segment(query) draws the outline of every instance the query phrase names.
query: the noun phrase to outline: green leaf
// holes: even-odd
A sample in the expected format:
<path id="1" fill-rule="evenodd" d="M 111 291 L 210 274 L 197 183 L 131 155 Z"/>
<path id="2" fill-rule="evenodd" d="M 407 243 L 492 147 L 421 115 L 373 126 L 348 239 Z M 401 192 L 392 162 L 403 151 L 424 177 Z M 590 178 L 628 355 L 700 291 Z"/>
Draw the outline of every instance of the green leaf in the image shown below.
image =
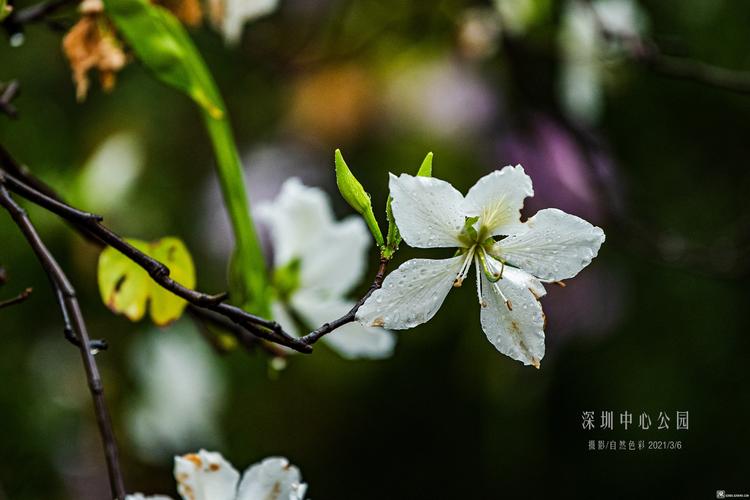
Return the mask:
<path id="1" fill-rule="evenodd" d="M 148 0 L 104 0 L 106 13 L 132 48 L 140 60 L 163 82 L 180 90 L 188 95 L 214 118 L 219 120 L 224 114 L 223 104 L 202 59 L 182 25 L 167 9 L 153 4 Z"/>
<path id="2" fill-rule="evenodd" d="M 401 236 L 392 211 L 392 197 L 389 195 L 386 206 L 386 214 L 388 222 L 387 243 L 386 247 L 382 252 L 382 256 L 390 259 L 397 250 L 401 242 Z M 432 167 L 433 153 L 429 152 L 424 159 L 417 173 L 417 176 L 432 177 Z"/>
<path id="3" fill-rule="evenodd" d="M 148 309 L 152 320 L 156 325 L 163 326 L 170 324 L 181 316 L 188 302 L 164 289 L 150 278 L 148 273 L 114 248 L 108 247 L 100 254 L 98 266 L 98 283 L 101 297 L 106 306 L 117 314 L 122 314 L 132 321 L 140 321 Z M 182 241 L 173 237 L 167 237 L 151 243 L 132 239 L 126 240 L 134 247 L 166 265 L 170 270 L 170 277 L 187 288 L 193 288 L 195 284 L 195 269 L 191 255 Z"/>
<path id="4" fill-rule="evenodd" d="M 416 175 L 426 177 L 432 177 L 432 167 L 433 153 L 429 152 L 424 159 Z"/>
<path id="5" fill-rule="evenodd" d="M 204 61 L 181 24 L 169 11 L 146 0 L 104 0 L 106 12 L 138 57 L 158 79 L 191 97 L 201 107 L 205 127 L 213 146 L 222 193 L 234 234 L 235 248 L 231 258 L 228 272 L 229 290 L 234 303 L 259 315 L 267 316 L 271 313 L 268 298 L 268 281 L 265 261 L 250 213 L 242 166 L 222 98 Z"/>
<path id="6" fill-rule="evenodd" d="M 336 148 L 335 155 L 335 166 L 337 185 L 341 194 L 344 198 L 356 211 L 362 215 L 377 243 L 381 247 L 385 246 L 382 234 L 373 212 L 370 196 L 353 174 L 344 160 L 340 150 Z"/>

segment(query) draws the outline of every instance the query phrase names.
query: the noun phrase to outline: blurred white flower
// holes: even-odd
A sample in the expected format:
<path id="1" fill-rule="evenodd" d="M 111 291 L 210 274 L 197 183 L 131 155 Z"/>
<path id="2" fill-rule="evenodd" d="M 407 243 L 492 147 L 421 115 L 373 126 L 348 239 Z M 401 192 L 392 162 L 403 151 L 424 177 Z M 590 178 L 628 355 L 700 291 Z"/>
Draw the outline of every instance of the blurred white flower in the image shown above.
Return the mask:
<path id="1" fill-rule="evenodd" d="M 85 164 L 78 178 L 77 194 L 82 205 L 95 212 L 106 213 L 119 204 L 126 198 L 143 170 L 145 163 L 145 152 L 142 143 L 134 133 L 128 132 L 119 132 L 108 137 L 105 141 L 101 143 Z"/>
<path id="2" fill-rule="evenodd" d="M 248 22 L 269 14 L 276 10 L 278 6 L 279 0 L 209 0 L 209 11 L 212 22 L 222 33 L 225 39 L 228 44 L 236 44 L 240 41 L 244 25 Z"/>
<path id="3" fill-rule="evenodd" d="M 247 468 L 240 482 L 240 475 L 229 462 L 218 453 L 201 450 L 196 454 L 190 454 L 175 458 L 174 473 L 178 486 L 178 492 L 184 500 L 303 500 L 307 488 L 306 484 L 301 482 L 301 474 L 297 467 L 291 465 L 287 459 L 282 457 L 270 457 Z M 126 500 L 159 500 L 170 499 L 165 496 L 146 496 L 139 493 L 126 496 Z"/>
<path id="4" fill-rule="evenodd" d="M 372 238 L 360 216 L 350 216 L 341 221 L 336 221 L 327 195 L 322 189 L 304 186 L 297 178 L 291 178 L 285 182 L 277 198 L 272 202 L 259 206 L 257 215 L 269 228 L 273 244 L 274 260 L 274 279 L 277 296 L 272 306 L 275 319 L 290 333 L 298 333 L 290 311 L 296 313 L 309 327 L 315 327 L 344 315 L 355 303 L 344 297 L 360 282 L 366 270 L 366 254 Z M 345 358 L 383 358 L 391 355 L 395 344 L 393 333 L 380 329 L 366 328 L 356 323 L 350 323 L 325 336 L 324 341 Z"/>
<path id="5" fill-rule="evenodd" d="M 562 102 L 569 114 L 575 118 L 588 122 L 596 120 L 601 112 L 602 100 L 602 88 L 606 74 L 606 60 L 610 50 L 617 48 L 607 40 L 602 32 L 602 28 L 624 38 L 637 36 L 645 31 L 647 23 L 646 15 L 633 0 L 598 0 L 589 5 L 576 1 L 567 2 L 564 9 L 559 40 L 562 60 L 562 72 L 560 82 L 560 94 Z"/>
<path id="6" fill-rule="evenodd" d="M 479 180 L 469 191 L 465 199 L 450 183 L 434 178 L 390 175 L 390 188 L 393 213 L 403 239 L 414 248 L 458 248 L 457 256 L 446 259 L 411 259 L 387 276 L 381 289 L 375 291 L 357 313 L 357 319 L 364 325 L 407 330 L 434 317 L 451 288 L 460 286 L 474 264 L 477 274 L 477 294 L 481 309 L 481 325 L 490 342 L 501 352 L 526 364 L 538 367 L 544 353 L 544 316 L 538 299 L 546 293 L 542 282 L 554 282 L 573 277 L 595 257 L 604 239 L 604 231 L 579 218 L 556 209 L 543 209 L 525 222 L 520 222 L 520 212 L 525 198 L 533 195 L 531 180 L 520 165 L 492 172 Z"/>
<path id="7" fill-rule="evenodd" d="M 139 398 L 132 404 L 126 421 L 137 452 L 142 458 L 152 461 L 160 460 L 178 450 L 206 443 L 219 444 L 220 436 L 216 420 L 223 405 L 226 384 L 214 361 L 215 356 L 188 321 L 182 321 L 165 330 L 146 331 L 136 343 L 131 354 L 135 378 L 140 390 Z"/>
<path id="8" fill-rule="evenodd" d="M 245 184 L 252 215 L 255 219 L 258 206 L 275 198 L 284 182 L 291 177 L 298 177 L 306 184 L 320 185 L 331 181 L 328 150 L 324 154 L 308 145 L 293 141 L 277 142 L 257 145 L 242 155 Z M 203 235 L 201 242 L 209 253 L 219 261 L 226 262 L 231 256 L 234 245 L 234 237 L 224 205 L 218 179 L 213 173 L 206 186 L 202 213 L 201 230 Z M 257 227 L 264 250 L 270 249 L 270 243 L 264 227 Z M 331 187 L 335 187 L 335 183 L 331 183 Z"/>

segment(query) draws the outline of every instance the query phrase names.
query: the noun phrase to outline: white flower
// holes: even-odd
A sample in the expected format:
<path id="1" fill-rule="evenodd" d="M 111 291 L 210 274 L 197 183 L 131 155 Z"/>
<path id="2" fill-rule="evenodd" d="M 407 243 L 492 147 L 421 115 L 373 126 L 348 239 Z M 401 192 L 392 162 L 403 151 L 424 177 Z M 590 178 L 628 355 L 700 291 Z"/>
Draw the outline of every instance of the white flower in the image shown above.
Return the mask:
<path id="1" fill-rule="evenodd" d="M 185 500 L 303 500 L 307 487 L 301 480 L 301 472 L 284 457 L 270 457 L 247 468 L 240 482 L 240 475 L 228 461 L 219 453 L 201 450 L 196 454 L 190 454 L 175 458 L 174 473 L 180 496 Z M 166 496 L 147 496 L 137 493 L 126 496 L 126 500 L 171 500 Z"/>
<path id="2" fill-rule="evenodd" d="M 359 216 L 350 216 L 341 221 L 335 221 L 328 196 L 321 189 L 304 186 L 297 178 L 291 178 L 284 183 L 278 196 L 273 202 L 261 205 L 257 214 L 270 228 L 274 251 L 275 282 L 278 297 L 272 306 L 274 317 L 288 332 L 297 335 L 297 330 L 289 309 L 293 310 L 307 325 L 314 328 L 345 315 L 353 306 L 355 302 L 344 297 L 360 282 L 366 270 L 367 251 L 371 241 L 367 228 Z M 322 338 L 344 358 L 382 358 L 392 355 L 395 339 L 392 333 L 381 329 L 364 327 L 355 322 L 343 326 Z"/>
<path id="3" fill-rule="evenodd" d="M 601 30 L 602 26 L 612 33 L 625 38 L 635 37 L 646 30 L 647 20 L 645 14 L 633 0 L 599 0 L 588 5 L 575 1 L 569 1 L 564 8 L 559 40 L 562 58 L 560 92 L 563 105 L 571 116 L 589 122 L 593 121 L 599 116 L 602 105 L 602 88 L 607 72 L 607 68 L 605 59 L 612 44 L 606 40 Z"/>
<path id="4" fill-rule="evenodd" d="M 128 429 L 139 456 L 150 461 L 161 460 L 179 450 L 183 450 L 198 443 L 217 443 L 221 438 L 216 421 L 223 407 L 226 383 L 216 363 L 216 357 L 189 321 L 180 321 L 167 330 L 155 330 L 147 332 L 136 342 L 130 356 L 136 381 L 141 389 L 139 396 L 129 407 L 127 418 Z"/>
<path id="5" fill-rule="evenodd" d="M 554 282 L 573 277 L 595 257 L 604 239 L 603 231 L 583 220 L 556 209 L 543 209 L 525 222 L 520 222 L 520 212 L 525 198 L 533 195 L 531 180 L 520 165 L 492 172 L 478 181 L 469 191 L 465 198 L 447 182 L 435 178 L 391 175 L 390 180 L 393 213 L 403 238 L 412 247 L 425 248 L 446 247 L 459 249 L 455 256 L 447 259 L 411 259 L 387 276 L 381 289 L 375 292 L 358 311 L 357 318 L 364 325 L 406 330 L 433 318 L 452 287 L 461 286 L 473 263 L 477 273 L 477 292 L 481 310 L 481 325 L 490 342 L 501 352 L 512 358 L 537 367 L 544 354 L 544 316 L 538 298 L 546 293 L 541 282 Z"/>
<path id="6" fill-rule="evenodd" d="M 119 132 L 104 140 L 90 157 L 81 171 L 77 180 L 77 192 L 81 204 L 96 212 L 110 212 L 125 201 L 133 189 L 145 165 L 145 152 L 144 147 L 138 136 L 131 132 Z"/>
<path id="7" fill-rule="evenodd" d="M 244 25 L 248 22 L 271 13 L 276 10 L 279 0 L 209 0 L 209 8 L 212 21 L 217 28 L 221 30 L 227 43 L 234 44 L 239 43 Z"/>

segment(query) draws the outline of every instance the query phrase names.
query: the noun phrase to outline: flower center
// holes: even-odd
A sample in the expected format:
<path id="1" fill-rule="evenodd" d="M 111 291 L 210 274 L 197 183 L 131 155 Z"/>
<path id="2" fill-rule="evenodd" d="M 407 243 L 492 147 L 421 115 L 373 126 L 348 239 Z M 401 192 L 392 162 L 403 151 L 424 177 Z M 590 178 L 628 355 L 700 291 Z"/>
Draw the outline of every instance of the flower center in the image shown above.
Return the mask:
<path id="1" fill-rule="evenodd" d="M 468 274 L 472 262 L 472 258 L 476 251 L 477 245 L 474 244 L 465 251 L 463 263 L 461 268 L 454 281 L 453 286 L 456 287 L 460 287 Z"/>
<path id="2" fill-rule="evenodd" d="M 489 245 L 487 241 L 483 244 L 476 243 L 462 251 L 463 261 L 461 268 L 456 277 L 453 284 L 454 287 L 460 287 L 467 276 L 472 263 L 474 263 L 477 276 L 477 295 L 479 303 L 481 307 L 486 307 L 487 305 L 483 298 L 482 291 L 482 272 L 492 287 L 493 291 L 501 297 L 509 311 L 513 311 L 511 302 L 503 293 L 498 283 L 503 277 L 503 273 L 505 269 L 505 262 L 492 256 L 485 247 Z M 488 241 L 490 241 L 494 244 L 494 240 L 490 237 Z"/>

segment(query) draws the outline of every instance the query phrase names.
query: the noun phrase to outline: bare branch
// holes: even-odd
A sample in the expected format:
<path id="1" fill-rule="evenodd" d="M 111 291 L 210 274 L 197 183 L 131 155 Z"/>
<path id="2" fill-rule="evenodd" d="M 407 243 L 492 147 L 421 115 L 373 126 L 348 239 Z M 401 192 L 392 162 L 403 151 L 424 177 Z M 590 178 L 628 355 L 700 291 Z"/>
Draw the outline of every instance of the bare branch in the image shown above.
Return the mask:
<path id="1" fill-rule="evenodd" d="M 80 0 L 46 0 L 21 9 L 14 10 L 2 23 L 16 29 L 24 25 L 47 20 L 47 17 L 65 7 L 76 3 Z"/>
<path id="2" fill-rule="evenodd" d="M 629 58 L 634 61 L 642 64 L 656 73 L 669 78 L 692 81 L 741 94 L 750 94 L 750 72 L 734 70 L 712 65 L 693 59 L 665 54 L 653 40 L 648 40 L 643 37 L 620 33 L 610 29 L 598 13 L 591 0 L 581 0 L 590 10 L 603 38 L 620 44 Z"/>
<path id="3" fill-rule="evenodd" d="M 32 288 L 27 288 L 15 297 L 4 301 L 0 301 L 0 309 L 12 306 L 23 302 L 30 296 L 32 292 Z"/>
<path id="4" fill-rule="evenodd" d="M 110 415 L 104 397 L 103 386 L 97 365 L 94 358 L 88 333 L 74 289 L 64 272 L 46 246 L 25 212 L 12 198 L 5 185 L 7 179 L 0 174 L 0 203 L 8 212 L 23 234 L 56 288 L 61 293 L 63 315 L 69 323 L 78 340 L 79 351 L 85 368 L 89 390 L 92 396 L 99 431 L 103 444 L 113 498 L 121 500 L 125 498 L 125 490 L 119 460 L 119 452 L 112 427 Z"/>
<path id="5" fill-rule="evenodd" d="M 227 297 L 225 293 L 210 295 L 187 288 L 172 279 L 168 267 L 137 249 L 101 223 L 103 217 L 82 211 L 68 205 L 55 196 L 50 196 L 44 183 L 36 182 L 38 186 L 46 188 L 43 192 L 10 173 L 22 171 L 17 162 L 13 161 L 7 151 L 0 150 L 0 176 L 4 176 L 4 183 L 9 190 L 70 222 L 75 229 L 102 243 L 113 247 L 146 271 L 157 284 L 195 306 L 213 311 L 225 317 L 259 337 L 285 346 L 303 353 L 312 352 L 312 347 L 285 332 L 278 323 L 252 314 L 236 306 L 223 302 Z M 24 175 L 26 179 L 33 178 L 29 172 L 25 170 Z"/>
<path id="6" fill-rule="evenodd" d="M 256 335 L 249 332 L 235 323 L 218 314 L 190 305 L 188 309 L 189 314 L 198 322 L 203 331 L 204 336 L 208 336 L 206 330 L 209 329 L 208 325 L 213 325 L 231 334 L 248 352 L 258 348 L 275 357 L 282 357 L 288 354 L 277 344 L 263 341 Z M 213 334 L 208 340 L 214 348 L 219 352 L 223 354 L 226 350 L 222 346 L 218 345 L 217 340 Z"/>
<path id="7" fill-rule="evenodd" d="M 327 334 L 346 324 L 353 322 L 356 318 L 356 313 L 360 307 L 364 304 L 371 294 L 381 287 L 385 277 L 386 269 L 389 259 L 381 257 L 379 267 L 374 280 L 372 284 L 364 296 L 343 316 L 330 322 L 324 324 L 320 327 L 301 338 L 301 341 L 309 345 L 316 343 L 321 338 Z"/>

